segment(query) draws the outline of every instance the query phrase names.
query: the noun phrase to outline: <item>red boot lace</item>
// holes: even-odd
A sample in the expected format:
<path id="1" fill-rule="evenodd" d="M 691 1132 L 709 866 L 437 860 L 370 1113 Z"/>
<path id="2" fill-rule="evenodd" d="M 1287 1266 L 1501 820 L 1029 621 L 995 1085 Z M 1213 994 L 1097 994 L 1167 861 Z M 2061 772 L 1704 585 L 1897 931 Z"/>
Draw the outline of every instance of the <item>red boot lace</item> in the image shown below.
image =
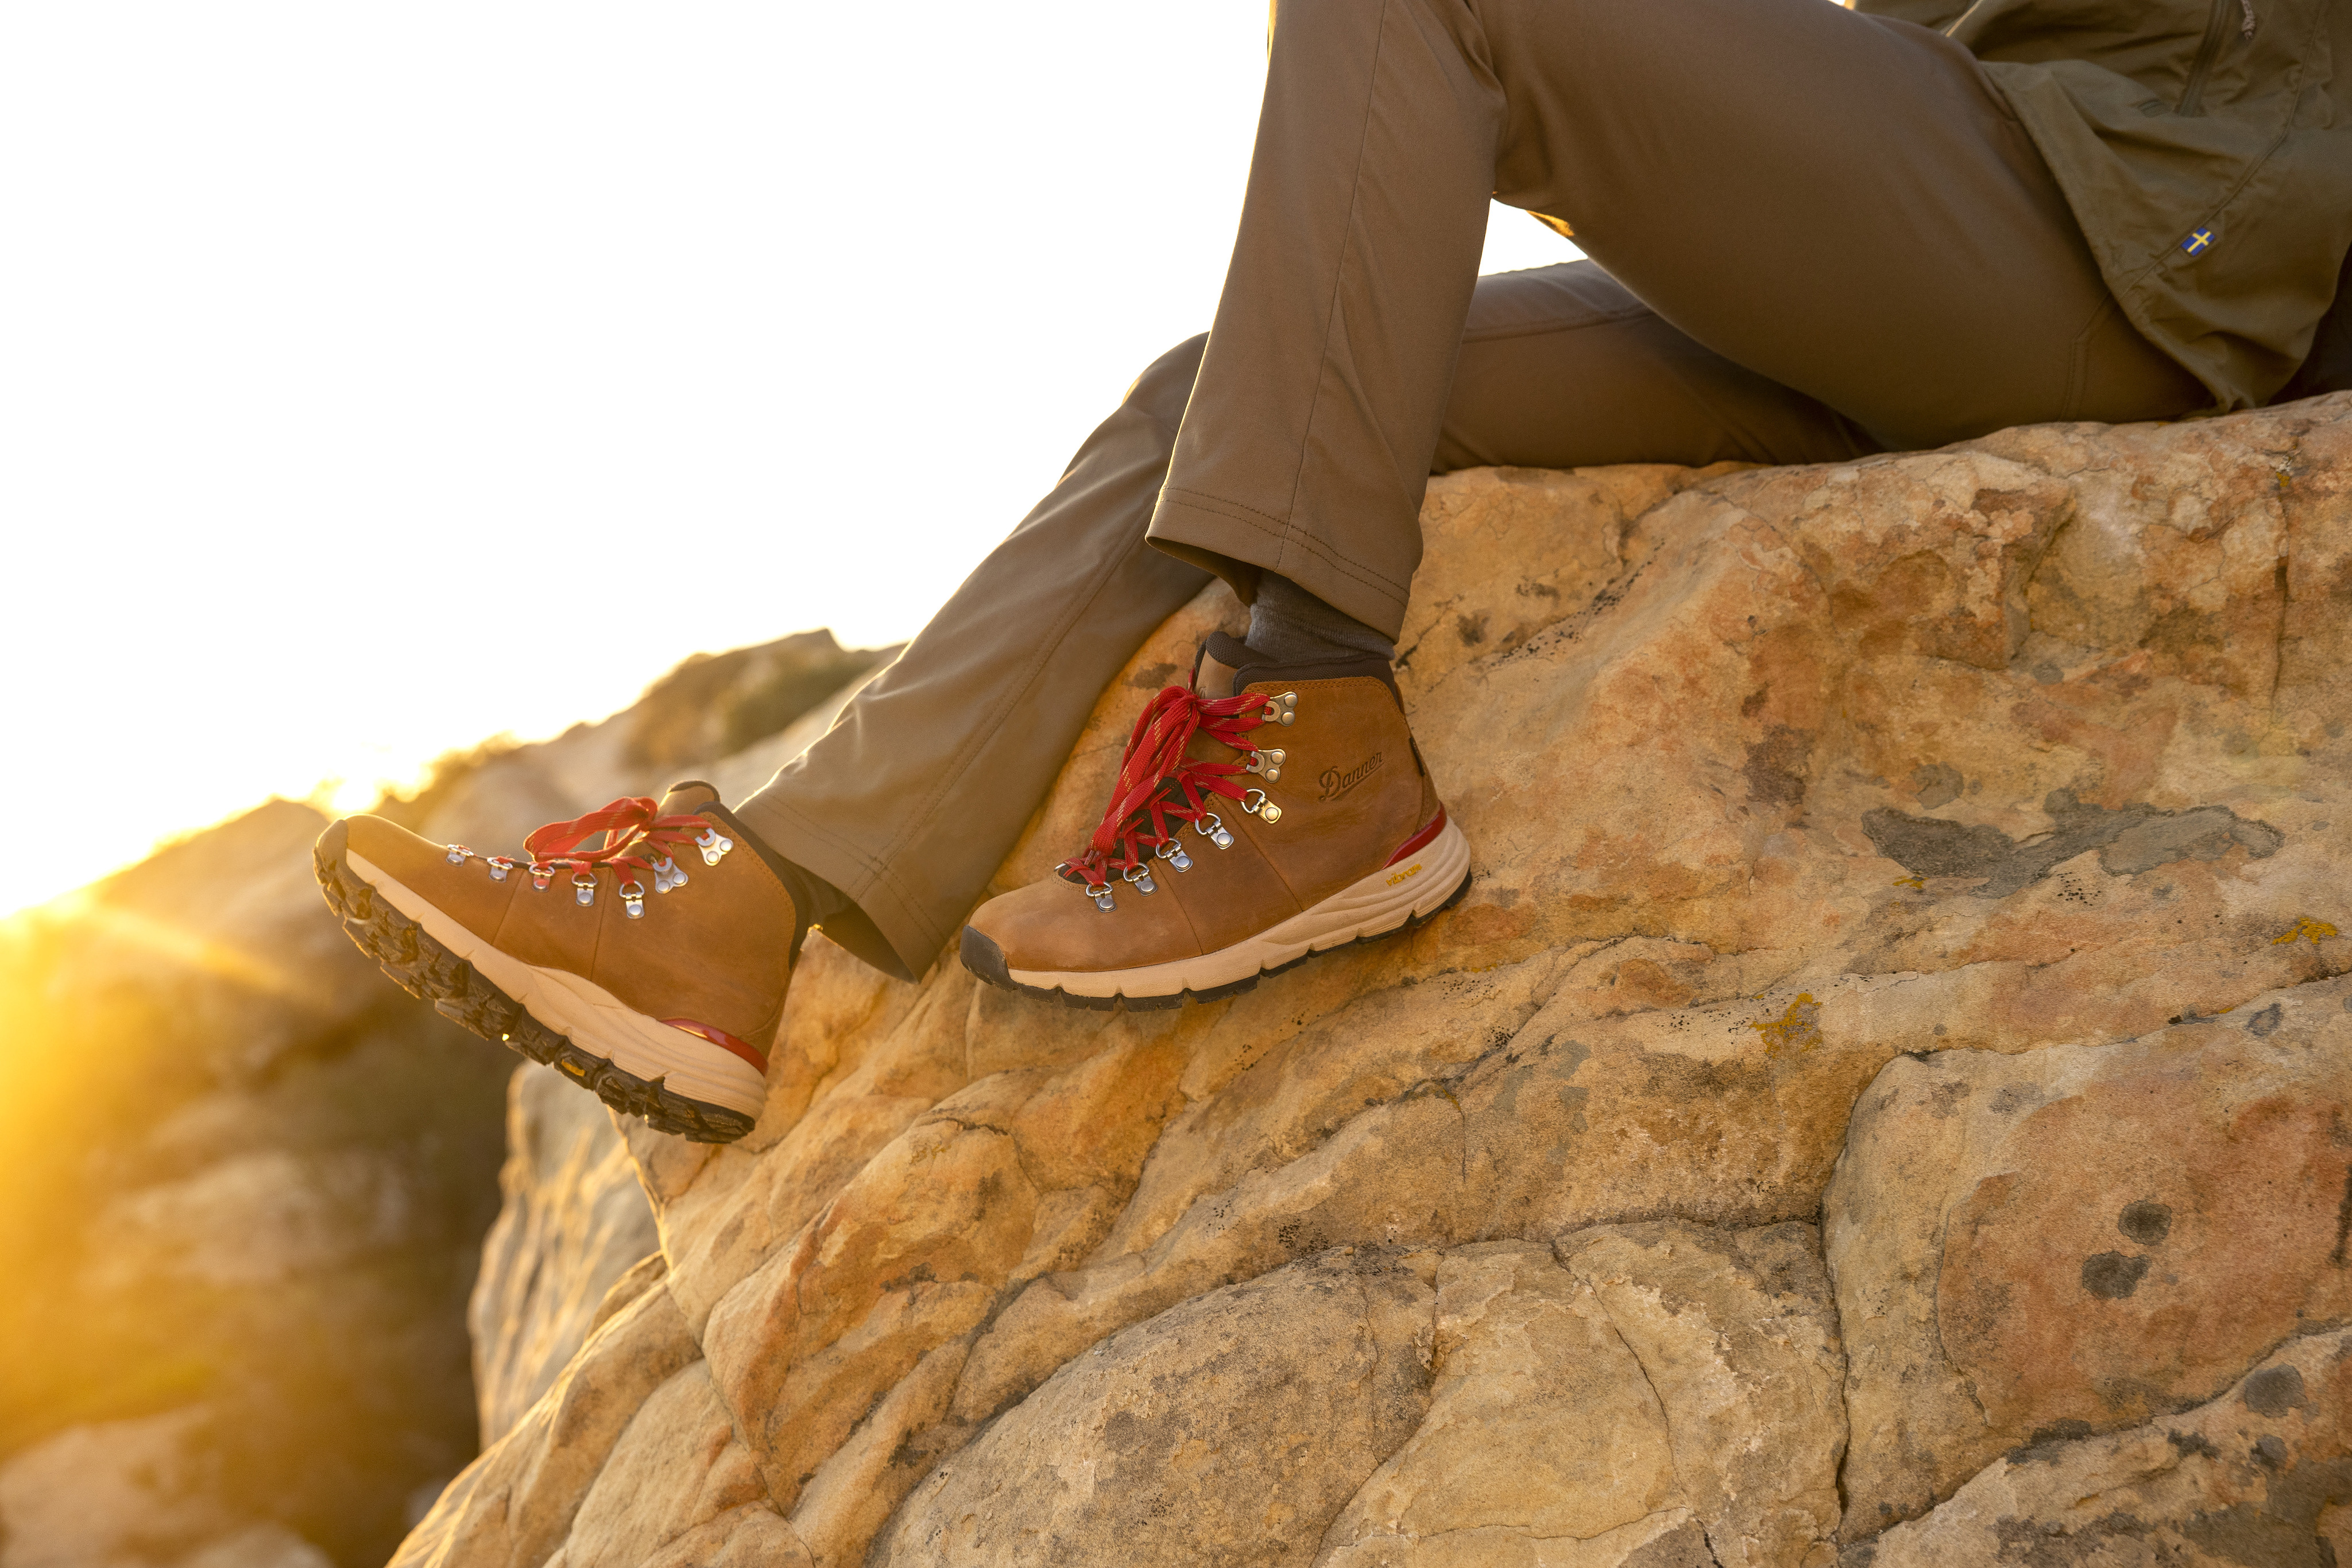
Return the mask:
<path id="1" fill-rule="evenodd" d="M 1202 731 L 1242 751 L 1253 749 L 1240 738 L 1267 722 L 1268 699 L 1261 694 L 1244 693 L 1225 698 L 1204 699 L 1187 687 L 1172 685 L 1160 691 L 1139 716 L 1124 753 L 1111 802 L 1084 852 L 1056 867 L 1057 875 L 1085 887 L 1102 886 L 1126 869 L 1148 865 L 1152 849 L 1172 839 L 1181 827 L 1207 814 L 1213 796 L 1240 801 L 1247 791 L 1234 779 L 1244 771 L 1241 763 L 1188 759 L 1184 754 L 1192 736 Z"/>
<path id="2" fill-rule="evenodd" d="M 593 871 L 598 865 L 611 866 L 617 873 L 651 873 L 656 868 L 639 847 L 648 847 L 667 861 L 671 846 L 688 841 L 710 830 L 711 822 L 698 815 L 658 817 L 657 802 L 649 797 L 617 799 L 603 808 L 569 821 L 543 825 L 527 836 L 524 844 L 535 871 L 542 867 Z M 605 847 L 581 852 L 577 846 L 601 832 L 608 835 Z"/>

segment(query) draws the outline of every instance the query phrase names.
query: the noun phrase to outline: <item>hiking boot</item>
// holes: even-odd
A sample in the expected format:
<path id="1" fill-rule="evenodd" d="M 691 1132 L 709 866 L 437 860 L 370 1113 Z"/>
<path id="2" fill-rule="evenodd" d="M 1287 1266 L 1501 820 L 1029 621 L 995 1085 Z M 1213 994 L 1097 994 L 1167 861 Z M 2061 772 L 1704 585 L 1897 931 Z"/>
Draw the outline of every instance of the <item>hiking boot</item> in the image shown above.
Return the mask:
<path id="1" fill-rule="evenodd" d="M 1315 953 L 1394 932 L 1430 918 L 1467 890 L 1471 863 L 1465 838 L 1448 820 L 1412 742 L 1388 661 L 1378 657 L 1279 667 L 1221 632 L 1203 644 L 1192 687 L 1168 686 L 1149 704 L 1133 730 L 1105 818 L 1083 852 L 1038 883 L 991 900 L 973 914 L 961 938 L 962 962 L 990 983 L 1089 1008 L 1162 1008 L 1234 994 Z"/>
<path id="2" fill-rule="evenodd" d="M 657 806 L 650 798 L 623 799 L 573 821 L 542 827 L 527 837 L 523 856 L 484 855 L 462 845 L 436 845 L 383 819 L 362 814 L 336 822 L 317 841 L 313 864 L 327 898 L 354 941 L 402 985 L 466 1028 L 551 1066 L 657 1129 L 704 1143 L 730 1142 L 750 1131 L 764 1102 L 766 1057 L 781 1019 L 792 960 L 796 912 L 777 871 L 706 783 L 677 784 Z"/>

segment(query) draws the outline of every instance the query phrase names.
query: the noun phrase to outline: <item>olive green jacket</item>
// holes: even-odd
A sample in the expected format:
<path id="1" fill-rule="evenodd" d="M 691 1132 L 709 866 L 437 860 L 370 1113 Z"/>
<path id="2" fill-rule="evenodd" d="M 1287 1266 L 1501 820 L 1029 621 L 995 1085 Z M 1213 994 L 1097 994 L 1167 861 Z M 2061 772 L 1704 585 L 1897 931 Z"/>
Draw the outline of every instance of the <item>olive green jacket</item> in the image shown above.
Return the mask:
<path id="1" fill-rule="evenodd" d="M 2263 404 L 2295 373 L 2330 303 L 2352 235 L 2352 0 L 1854 0 L 1855 8 L 1933 27 L 1973 50 L 2055 173 L 2120 308 L 2146 337 L 2201 379 L 2222 410 Z"/>

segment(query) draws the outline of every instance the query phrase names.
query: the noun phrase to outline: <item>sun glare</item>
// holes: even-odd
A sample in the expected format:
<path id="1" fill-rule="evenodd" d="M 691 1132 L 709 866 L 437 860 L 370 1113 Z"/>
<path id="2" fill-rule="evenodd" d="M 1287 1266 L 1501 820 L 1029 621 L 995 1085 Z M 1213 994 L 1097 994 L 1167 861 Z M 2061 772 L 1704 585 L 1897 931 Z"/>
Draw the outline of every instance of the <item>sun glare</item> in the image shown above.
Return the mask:
<path id="1" fill-rule="evenodd" d="M 1024 515 L 1141 368 L 1208 324 L 1231 252 L 1265 69 L 1263 0 L 1169 8 L 1050 2 L 1021 16 L 938 6 L 892 41 L 890 92 L 836 64 L 873 51 L 869 13 L 726 1 L 662 15 L 614 5 L 196 7 L 130 0 L 124 6 L 0 6 L 0 210 L 40 244 L 0 246 L 0 498 L 18 581 L 104 585 L 104 615 L 76 592 L 29 593 L 13 609 L 12 732 L 40 746 L 0 780 L 0 811 L 38 819 L 69 775 L 77 826 L 52 849 L 0 862 L 0 914 L 47 899 L 278 794 L 345 812 L 419 779 L 432 758 L 504 731 L 538 737 L 619 709 L 680 659 L 828 625 L 847 647 L 901 642 Z M 1573 258 L 1576 251 L 1518 213 L 1490 225 L 1486 270 Z M 1151 192 L 1151 242 L 1103 191 Z M 928 171 L 921 204 L 875 169 Z"/>

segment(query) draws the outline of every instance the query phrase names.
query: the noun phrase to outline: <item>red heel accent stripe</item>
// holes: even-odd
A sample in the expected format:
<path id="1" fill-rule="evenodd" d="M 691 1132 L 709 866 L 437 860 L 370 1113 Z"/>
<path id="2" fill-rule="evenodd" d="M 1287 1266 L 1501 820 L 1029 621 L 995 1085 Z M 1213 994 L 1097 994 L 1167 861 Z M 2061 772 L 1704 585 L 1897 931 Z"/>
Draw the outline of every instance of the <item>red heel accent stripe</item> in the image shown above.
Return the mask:
<path id="1" fill-rule="evenodd" d="M 1435 817 L 1410 839 L 1385 862 L 1387 866 L 1391 866 L 1423 849 L 1444 830 L 1447 820 L 1445 810 L 1441 806 Z"/>
<path id="2" fill-rule="evenodd" d="M 690 1019 L 671 1019 L 660 1020 L 666 1025 L 700 1038 L 734 1054 L 764 1074 L 767 1070 L 766 1057 L 746 1042 L 723 1031 Z"/>

